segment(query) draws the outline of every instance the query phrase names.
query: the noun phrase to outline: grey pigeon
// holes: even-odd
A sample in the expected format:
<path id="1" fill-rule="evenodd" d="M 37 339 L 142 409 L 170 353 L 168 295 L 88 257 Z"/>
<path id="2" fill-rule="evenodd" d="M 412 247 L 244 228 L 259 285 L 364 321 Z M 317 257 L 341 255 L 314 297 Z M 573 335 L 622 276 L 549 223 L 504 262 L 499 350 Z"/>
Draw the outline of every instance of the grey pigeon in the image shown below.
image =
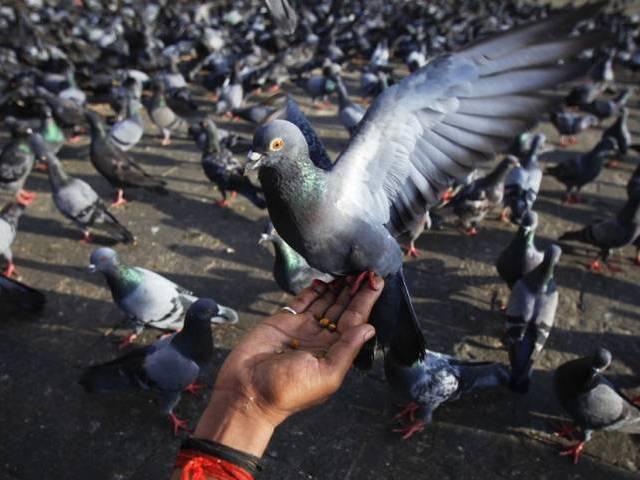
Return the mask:
<path id="1" fill-rule="evenodd" d="M 290 122 L 277 120 L 256 129 L 247 169 L 258 169 L 270 216 L 277 231 L 313 267 L 336 276 L 357 275 L 353 291 L 367 278 L 372 285 L 374 272 L 386 278 L 385 288 L 372 313 L 371 322 L 376 328 L 378 342 L 385 348 L 391 348 L 399 361 L 408 366 L 424 356 L 424 342 L 402 273 L 402 252 L 395 238 L 407 231 L 407 225 L 439 202 L 440 195 L 456 178 L 463 179 L 478 165 L 493 160 L 495 152 L 507 150 L 517 134 L 527 129 L 555 100 L 538 96 L 539 89 L 554 87 L 583 73 L 586 66 L 557 62 L 603 40 L 601 35 L 559 38 L 569 33 L 577 21 L 598 11 L 603 5 L 597 4 L 551 16 L 544 20 L 490 37 L 456 53 L 439 57 L 381 94 L 370 107 L 357 132 L 330 171 L 315 167 L 309 157 L 309 150 L 302 132 Z M 364 347 L 357 362 L 359 366 L 371 366 L 374 346 L 371 341 Z"/>
<path id="2" fill-rule="evenodd" d="M 337 91 L 338 92 L 339 106 L 338 118 L 341 124 L 346 128 L 350 135 L 353 135 L 359 123 L 366 113 L 366 109 L 360 105 L 350 100 L 346 87 L 341 79 L 339 79 Z"/>
<path id="3" fill-rule="evenodd" d="M 615 217 L 597 222 L 587 226 L 580 230 L 567 232 L 558 238 L 562 241 L 576 241 L 596 246 L 599 250 L 598 257 L 588 266 L 594 270 L 602 270 L 601 260 L 613 273 L 621 270 L 607 263 L 612 250 L 629 245 L 640 235 L 640 193 L 629 198 L 625 204 Z"/>
<path id="4" fill-rule="evenodd" d="M 406 426 L 393 431 L 403 433 L 403 438 L 407 439 L 415 433 L 422 431 L 427 424 L 431 422 L 434 411 L 445 402 L 453 401 L 476 390 L 509 384 L 509 372 L 507 367 L 499 363 L 469 361 L 429 350 L 425 350 L 423 359 L 408 367 L 397 361 L 392 353 L 385 355 L 384 363 L 385 375 L 395 396 L 408 405 L 397 417 L 409 416 L 411 422 Z M 416 420 L 416 413 L 420 414 Z"/>
<path id="5" fill-rule="evenodd" d="M 325 283 L 329 283 L 333 280 L 332 276 L 325 274 L 309 266 L 305 259 L 301 256 L 282 239 L 275 230 L 272 223 L 268 222 L 258 244 L 263 244 L 270 241 L 274 246 L 275 256 L 273 270 L 273 275 L 276 282 L 282 290 L 292 295 L 296 295 L 303 289 L 310 286 L 314 280 L 319 280 Z"/>
<path id="6" fill-rule="evenodd" d="M 542 171 L 538 162 L 538 155 L 545 141 L 545 136 L 542 134 L 536 134 L 529 150 L 525 155 L 519 158 L 520 165 L 508 171 L 504 184 L 504 197 L 503 201 L 505 206 L 501 218 L 506 221 L 508 214 L 511 221 L 516 224 L 520 223 L 525 212 L 532 209 L 537 197 L 540 187 L 542 179 Z"/>
<path id="7" fill-rule="evenodd" d="M 526 211 L 518 230 L 509 244 L 501 253 L 498 258 L 496 264 L 496 268 L 500 276 L 511 289 L 518 280 L 524 275 L 529 273 L 541 263 L 543 259 L 543 254 L 535 247 L 535 232 L 538 225 L 538 217 L 536 213 L 532 211 Z"/>
<path id="8" fill-rule="evenodd" d="M 232 68 L 230 76 L 225 81 L 220 90 L 219 97 L 215 107 L 215 114 L 231 114 L 232 110 L 241 108 L 243 104 L 244 92 L 240 76 L 240 66 L 239 62 L 235 62 Z"/>
<path id="9" fill-rule="evenodd" d="M 542 162 L 556 162 L 556 165 L 547 168 L 546 172 L 555 178 L 566 186 L 565 200 L 569 203 L 576 203 L 580 202 L 579 192 L 583 187 L 597 178 L 600 174 L 603 168 L 605 160 L 617 147 L 617 143 L 614 138 L 606 137 L 599 142 L 590 152 L 582 152 L 574 151 L 568 152 L 553 151 L 542 154 L 540 158 Z"/>
<path id="10" fill-rule="evenodd" d="M 162 135 L 161 145 L 166 146 L 171 143 L 171 133 L 178 132 L 186 133 L 188 126 L 186 121 L 175 113 L 167 103 L 165 93 L 165 86 L 162 81 L 158 80 L 153 83 L 154 93 L 148 110 L 150 118 L 160 131 Z"/>
<path id="11" fill-rule="evenodd" d="M 611 100 L 597 99 L 590 103 L 584 106 L 584 110 L 596 116 L 602 120 L 604 119 L 618 116 L 628 100 L 631 96 L 632 92 L 630 89 L 623 89 L 617 97 Z"/>
<path id="12" fill-rule="evenodd" d="M 194 294 L 164 277 L 152 271 L 142 268 L 128 265 L 120 261 L 116 252 L 109 248 L 103 247 L 93 251 L 90 258 L 90 271 L 97 271 L 102 273 L 107 281 L 115 303 L 127 315 L 134 325 L 134 332 L 124 341 L 123 346 L 132 342 L 141 332 L 144 327 L 149 326 L 165 330 L 179 330 L 182 326 L 182 318 L 185 310 L 198 299 Z M 210 317 L 211 323 L 236 323 L 239 315 L 232 309 L 219 305 L 219 313 Z"/>
<path id="13" fill-rule="evenodd" d="M 631 135 L 628 129 L 627 122 L 629 112 L 627 108 L 622 108 L 619 116 L 615 122 L 607 129 L 602 133 L 602 138 L 609 137 L 614 138 L 617 142 L 618 151 L 622 155 L 626 155 L 631 144 Z"/>
<path id="14" fill-rule="evenodd" d="M 140 111 L 142 107 L 141 103 L 137 100 L 133 98 L 126 98 L 125 102 L 126 106 L 126 117 L 116 122 L 110 129 L 107 138 L 107 140 L 113 143 L 122 150 L 127 151 L 136 146 L 144 134 L 144 123 Z"/>
<path id="15" fill-rule="evenodd" d="M 498 164 L 495 169 L 485 176 L 475 180 L 461 189 L 457 195 L 451 201 L 452 207 L 467 235 L 476 235 L 478 226 L 486 216 L 491 211 L 502 204 L 504 195 L 505 180 L 511 168 L 520 166 L 517 158 L 509 155 Z"/>
<path id="16" fill-rule="evenodd" d="M 176 436 L 181 428 L 186 430 L 187 422 L 178 418 L 173 412 L 184 390 L 193 390 L 199 386 L 195 383 L 202 368 L 213 357 L 213 343 L 210 318 L 221 315 L 216 301 L 202 297 L 190 305 L 186 313 L 182 329 L 178 332 L 165 336 L 148 346 L 137 348 L 109 362 L 92 366 L 86 369 L 79 382 L 87 393 L 122 393 L 142 391 L 149 391 L 158 397 L 162 411 L 170 417 Z"/>
<path id="17" fill-rule="evenodd" d="M 430 230 L 432 225 L 432 220 L 430 212 L 428 211 L 421 217 L 417 217 L 413 224 L 409 226 L 408 231 L 398 239 L 404 241 L 405 237 L 409 242 L 407 247 L 406 245 L 406 255 L 410 257 L 419 257 L 421 253 L 415 246 L 416 241 L 425 230 Z"/>
<path id="18" fill-rule="evenodd" d="M 65 137 L 63 131 L 58 125 L 53 116 L 52 111 L 48 104 L 44 103 L 41 106 L 43 118 L 41 127 L 39 132 L 46 143 L 47 150 L 55 154 L 61 149 L 65 142 Z"/>
<path id="19" fill-rule="evenodd" d="M 565 146 L 568 144 L 573 144 L 577 143 L 575 136 L 583 131 L 596 126 L 599 122 L 599 120 L 596 116 L 588 114 L 586 115 L 578 113 L 560 111 L 562 112 L 552 112 L 550 115 L 551 122 L 560 134 L 561 146 Z"/>
<path id="20" fill-rule="evenodd" d="M 530 381 L 534 362 L 539 356 L 554 324 L 556 311 L 558 303 L 558 293 L 554 277 L 554 269 L 561 257 L 561 249 L 556 245 L 551 245 L 545 252 L 543 261 L 539 265 L 516 282 L 511 292 L 506 311 L 506 338 L 511 366 L 511 376 L 509 385 L 512 390 L 519 393 L 526 393 L 529 389 Z"/>
<path id="21" fill-rule="evenodd" d="M 298 17 L 294 7 L 289 0 L 264 0 L 273 18 L 275 25 L 279 30 L 288 35 L 292 35 L 296 30 L 298 22 Z"/>
<path id="22" fill-rule="evenodd" d="M 11 138 L 7 144 L 5 144 L 0 153 L 0 189 L 9 191 L 16 194 L 16 200 L 24 205 L 30 205 L 38 196 L 33 192 L 25 191 L 23 187 L 35 164 L 35 156 L 30 142 L 30 138 L 33 132 L 26 122 L 22 122 L 17 120 L 10 122 L 11 134 Z"/>
<path id="23" fill-rule="evenodd" d="M 125 243 L 132 243 L 135 239 L 132 233 L 123 226 L 107 208 L 93 188 L 83 180 L 69 176 L 65 171 L 56 155 L 47 151 L 43 141 L 43 147 L 39 153 L 48 166 L 48 174 L 54 203 L 60 212 L 83 231 L 83 242 L 90 243 L 91 235 L 91 230 L 96 229 L 106 232 L 117 241 Z"/>
<path id="24" fill-rule="evenodd" d="M 21 312 L 25 311 L 33 313 L 38 313 L 44 308 L 46 301 L 45 295 L 41 292 L 20 282 L 0 274 L 0 312 L 2 315 L 13 312 L 17 310 Z M 3 318 L 13 318 L 11 315 Z M 22 318 L 17 316 L 15 318 Z"/>
<path id="25" fill-rule="evenodd" d="M 580 428 L 582 438 L 579 442 L 561 453 L 561 455 L 572 455 L 574 464 L 578 463 L 581 453 L 595 431 L 616 431 L 633 434 L 640 434 L 640 409 L 635 405 L 612 384 L 607 378 L 603 376 L 603 372 L 610 366 L 612 359 L 611 353 L 603 348 L 599 348 L 592 355 L 566 362 L 556 369 L 554 377 L 554 387 L 556 396 L 563 409 L 570 415 L 576 426 Z M 561 435 L 574 439 L 571 430 L 560 431 Z"/>
<path id="26" fill-rule="evenodd" d="M 9 277 L 16 273 L 11 247 L 15 239 L 20 218 L 25 209 L 24 205 L 14 202 L 6 205 L 0 212 L 0 256 L 4 258 L 8 263 L 3 273 L 4 276 Z"/>

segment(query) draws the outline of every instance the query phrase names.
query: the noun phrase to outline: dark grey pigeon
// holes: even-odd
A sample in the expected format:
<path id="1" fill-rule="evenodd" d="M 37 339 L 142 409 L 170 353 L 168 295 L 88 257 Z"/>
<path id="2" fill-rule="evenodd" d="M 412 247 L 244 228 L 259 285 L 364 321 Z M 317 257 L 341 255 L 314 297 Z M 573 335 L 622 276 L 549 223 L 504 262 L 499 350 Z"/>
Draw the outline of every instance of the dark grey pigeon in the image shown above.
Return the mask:
<path id="1" fill-rule="evenodd" d="M 22 283 L 0 274 L 0 314 L 10 314 L 6 318 L 10 319 L 15 317 L 10 315 L 14 310 L 25 311 L 33 313 L 38 313 L 43 309 L 47 299 L 43 293 Z"/>
<path id="2" fill-rule="evenodd" d="M 553 326 L 558 302 L 558 293 L 553 275 L 555 267 L 561 257 L 561 249 L 556 245 L 551 245 L 545 252 L 543 261 L 539 265 L 516 282 L 511 292 L 506 311 L 506 336 L 511 366 L 510 388 L 517 393 L 528 393 L 534 363 L 540 354 Z"/>
<path id="3" fill-rule="evenodd" d="M 139 335 L 144 327 L 149 326 L 165 330 L 179 330 L 182 326 L 182 319 L 185 310 L 198 299 L 193 293 L 178 285 L 166 278 L 150 270 L 125 264 L 120 261 L 116 252 L 109 248 L 104 247 L 92 251 L 89 268 L 93 272 L 98 271 L 104 275 L 113 297 L 114 302 L 124 312 L 134 325 L 134 332 L 124 340 L 122 347 L 128 345 Z M 212 323 L 236 323 L 239 319 L 236 311 L 230 308 L 219 305 L 219 313 L 209 318 Z"/>
<path id="4" fill-rule="evenodd" d="M 580 428 L 581 438 L 578 443 L 566 450 L 562 451 L 560 455 L 572 455 L 573 463 L 577 464 L 585 445 L 591 438 L 593 433 L 600 430 L 609 431 L 617 431 L 633 434 L 640 434 L 640 409 L 635 405 L 612 384 L 602 373 L 611 365 L 612 358 L 611 353 L 602 347 L 589 356 L 566 362 L 556 369 L 554 377 L 554 385 L 556 397 L 565 411 L 570 415 L 576 426 Z M 573 439 L 572 430 L 565 431 L 559 433 Z"/>
<path id="5" fill-rule="evenodd" d="M 518 280 L 538 266 L 543 261 L 543 253 L 538 250 L 535 245 L 535 232 L 538 225 L 538 217 L 536 213 L 532 211 L 526 211 L 522 219 L 519 229 L 508 246 L 502 251 L 497 260 L 496 267 L 499 275 L 511 289 Z"/>
<path id="6" fill-rule="evenodd" d="M 584 110 L 596 116 L 602 120 L 604 119 L 618 116 L 628 100 L 631 96 L 632 92 L 629 88 L 625 88 L 621 92 L 615 99 L 611 100 L 601 99 L 597 99 L 582 107 Z"/>
<path id="7" fill-rule="evenodd" d="M 556 163 L 554 166 L 547 168 L 546 172 L 555 178 L 566 186 L 565 200 L 569 203 L 576 203 L 580 202 L 579 193 L 583 187 L 597 178 L 600 174 L 603 168 L 606 158 L 617 149 L 617 143 L 614 138 L 606 137 L 599 142 L 590 152 L 577 152 L 579 151 L 565 152 L 557 151 L 547 152 L 541 155 L 541 161 Z"/>
<path id="8" fill-rule="evenodd" d="M 473 362 L 429 350 L 425 350 L 423 359 L 408 367 L 397 361 L 392 353 L 385 355 L 384 364 L 386 379 L 398 400 L 409 405 L 397 417 L 409 416 L 411 422 L 406 426 L 393 431 L 402 433 L 405 440 L 424 429 L 427 424 L 431 422 L 434 411 L 443 403 L 455 400 L 478 389 L 507 385 L 509 381 L 509 370 L 504 364 L 489 362 Z"/>
<path id="9" fill-rule="evenodd" d="M 561 146 L 565 146 L 569 144 L 573 144 L 577 143 L 576 135 L 588 129 L 596 126 L 599 122 L 599 120 L 596 116 L 588 114 L 586 115 L 578 113 L 561 111 L 562 112 L 552 112 L 550 115 L 551 122 L 556 128 L 559 134 L 560 134 Z"/>
<path id="10" fill-rule="evenodd" d="M 171 419 L 176 436 L 180 428 L 187 430 L 187 422 L 178 418 L 173 412 L 184 390 L 191 390 L 197 387 L 195 383 L 202 368 L 212 357 L 214 347 L 213 343 L 210 318 L 220 315 L 218 305 L 212 299 L 202 298 L 193 303 L 186 312 L 182 330 L 160 339 L 148 346 L 135 349 L 109 362 L 89 367 L 84 373 L 79 382 L 87 393 L 131 393 L 141 391 L 149 391 L 158 397 L 162 411 Z"/>
<path id="11" fill-rule="evenodd" d="M 83 242 L 90 242 L 92 229 L 100 230 L 107 233 L 118 242 L 131 243 L 135 241 L 133 234 L 120 223 L 113 214 L 109 212 L 106 206 L 92 187 L 81 179 L 69 176 L 65 171 L 56 155 L 48 151 L 39 133 L 34 141 L 34 148 L 36 143 L 41 143 L 40 148 L 35 148 L 41 158 L 48 166 L 48 175 L 54 203 L 60 212 L 83 231 Z"/>
<path id="12" fill-rule="evenodd" d="M 275 253 L 275 259 L 273 269 L 273 275 L 276 282 L 281 289 L 290 294 L 296 295 L 303 289 L 310 286 L 314 280 L 319 280 L 323 282 L 328 283 L 332 281 L 333 277 L 310 267 L 304 258 L 288 245 L 284 241 L 275 230 L 272 223 L 268 222 L 258 244 L 262 244 L 269 241 L 273 244 Z"/>
<path id="13" fill-rule="evenodd" d="M 3 257 L 8 263 L 3 273 L 4 276 L 9 277 L 16 273 L 11 247 L 15 239 L 17 231 L 19 220 L 25 209 L 24 205 L 14 202 L 6 205 L 0 212 L 0 257 Z"/>
<path id="14" fill-rule="evenodd" d="M 538 162 L 538 155 L 545 141 L 545 136 L 542 134 L 535 134 L 530 150 L 523 156 L 519 158 L 520 165 L 515 167 L 509 171 L 504 183 L 504 200 L 505 209 L 502 214 L 501 218 L 506 221 L 508 214 L 511 221 L 516 224 L 520 224 L 525 212 L 533 209 L 540 187 L 542 179 L 542 171 Z"/>
<path id="15" fill-rule="evenodd" d="M 403 364 L 410 365 L 424 356 L 425 345 L 402 273 L 402 252 L 396 240 L 414 220 L 439 202 L 442 193 L 456 178 L 461 180 L 481 164 L 486 164 L 511 146 L 515 136 L 529 127 L 557 100 L 540 96 L 539 90 L 552 87 L 583 74 L 587 66 L 570 62 L 558 63 L 558 59 L 570 57 L 602 40 L 601 35 L 565 38 L 579 20 L 597 12 L 603 5 L 597 3 L 551 16 L 540 22 L 520 27 L 480 41 L 454 54 L 443 55 L 386 90 L 371 105 L 357 132 L 329 172 L 313 165 L 304 134 L 291 122 L 276 120 L 256 129 L 247 169 L 258 169 L 271 220 L 282 238 L 315 268 L 336 276 L 358 275 L 353 287 L 354 292 L 367 277 L 372 284 L 374 272 L 386 278 L 385 288 L 373 311 L 371 320 L 376 329 L 378 342 L 385 348 L 390 348 Z M 373 343 L 367 343 L 357 363 L 361 366 L 370 366 L 373 358 Z"/>
<path id="16" fill-rule="evenodd" d="M 5 120 L 9 125 L 11 129 L 11 138 L 7 144 L 5 144 L 0 153 L 0 189 L 9 191 L 15 193 L 17 201 L 24 205 L 28 205 L 36 199 L 37 195 L 33 192 L 24 191 L 23 187 L 35 164 L 35 156 L 30 141 L 33 131 L 26 122 L 10 119 L 9 121 Z"/>
<path id="17" fill-rule="evenodd" d="M 606 130 L 602 133 L 602 138 L 611 137 L 617 141 L 618 150 L 621 155 L 626 155 L 631 144 L 631 136 L 627 124 L 628 116 L 629 112 L 627 108 L 622 108 L 619 116 L 615 122 Z"/>
<path id="18" fill-rule="evenodd" d="M 211 116 L 207 116 L 197 123 L 190 125 L 189 129 L 189 133 L 194 140 L 197 146 L 201 151 L 207 147 L 208 137 L 207 128 L 216 128 L 221 146 L 227 148 L 236 154 L 246 154 L 251 145 L 251 141 L 246 138 L 219 127 Z"/>
<path id="19" fill-rule="evenodd" d="M 594 270 L 602 270 L 601 260 L 613 273 L 621 270 L 607 263 L 612 250 L 629 245 L 640 235 L 640 193 L 628 199 L 626 203 L 615 217 L 597 222 L 579 230 L 567 232 L 559 237 L 559 241 L 576 241 L 596 246 L 599 250 L 598 257 L 588 266 Z"/>
<path id="20" fill-rule="evenodd" d="M 478 227 L 487 214 L 503 203 L 505 180 L 511 168 L 519 167 L 520 163 L 516 157 L 509 155 L 498 164 L 495 169 L 485 176 L 475 180 L 461 189 L 457 195 L 451 201 L 452 207 L 467 235 L 476 235 Z"/>

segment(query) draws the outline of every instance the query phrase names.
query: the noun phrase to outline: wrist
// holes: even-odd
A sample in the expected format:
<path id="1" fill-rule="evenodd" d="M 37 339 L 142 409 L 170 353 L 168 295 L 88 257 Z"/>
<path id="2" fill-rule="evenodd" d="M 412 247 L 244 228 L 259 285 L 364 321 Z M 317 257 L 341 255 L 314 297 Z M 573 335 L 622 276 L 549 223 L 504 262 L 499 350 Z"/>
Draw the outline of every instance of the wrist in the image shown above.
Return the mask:
<path id="1" fill-rule="evenodd" d="M 252 399 L 220 390 L 214 390 L 212 397 L 195 430 L 194 437 L 201 438 L 217 442 L 232 448 L 258 457 L 262 456 L 268 445 L 276 426 L 259 408 Z"/>

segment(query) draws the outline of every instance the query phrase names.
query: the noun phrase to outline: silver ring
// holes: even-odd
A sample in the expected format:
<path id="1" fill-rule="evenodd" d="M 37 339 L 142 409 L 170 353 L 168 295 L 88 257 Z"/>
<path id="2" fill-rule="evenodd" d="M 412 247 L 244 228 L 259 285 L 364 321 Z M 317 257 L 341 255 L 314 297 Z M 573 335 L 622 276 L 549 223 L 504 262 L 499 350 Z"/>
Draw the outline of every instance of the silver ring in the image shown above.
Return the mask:
<path id="1" fill-rule="evenodd" d="M 285 306 L 280 309 L 286 312 L 290 313 L 294 315 L 295 315 L 299 314 L 292 308 L 288 306 Z"/>

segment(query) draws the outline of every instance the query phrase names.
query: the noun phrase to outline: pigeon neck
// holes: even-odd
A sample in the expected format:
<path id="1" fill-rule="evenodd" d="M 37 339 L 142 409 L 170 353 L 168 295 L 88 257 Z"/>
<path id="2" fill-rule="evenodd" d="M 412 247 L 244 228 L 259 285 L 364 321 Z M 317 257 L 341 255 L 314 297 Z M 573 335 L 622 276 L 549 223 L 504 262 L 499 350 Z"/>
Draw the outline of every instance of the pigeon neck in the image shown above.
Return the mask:
<path id="1" fill-rule="evenodd" d="M 635 196 L 632 196 L 621 209 L 617 216 L 618 220 L 623 223 L 632 223 L 640 226 L 640 194 L 635 194 Z"/>
<path id="2" fill-rule="evenodd" d="M 51 154 L 48 154 L 47 157 L 48 173 L 50 182 L 53 190 L 58 191 L 62 186 L 66 185 L 69 181 L 69 177 L 64 170 L 57 157 Z"/>
<path id="3" fill-rule="evenodd" d="M 43 135 L 44 139 L 49 142 L 64 142 L 65 139 L 62 131 L 52 117 L 46 116 Z"/>
<path id="4" fill-rule="evenodd" d="M 277 237 L 272 240 L 275 250 L 275 261 L 274 270 L 281 266 L 285 272 L 289 272 L 297 268 L 301 265 L 301 261 L 302 257 L 294 250 L 281 238 Z"/>
<path id="5" fill-rule="evenodd" d="M 119 264 L 103 272 L 111 290 L 113 297 L 116 302 L 124 298 L 135 290 L 141 282 L 143 278 L 142 274 L 135 268 L 127 265 Z"/>
<path id="6" fill-rule="evenodd" d="M 213 342 L 211 330 L 211 324 L 202 325 L 199 321 L 197 326 L 190 325 L 185 319 L 184 329 L 177 333 L 171 341 L 172 345 L 184 356 L 194 361 L 200 366 L 207 362 L 213 356 Z"/>
<path id="7" fill-rule="evenodd" d="M 18 224 L 21 216 L 24 211 L 24 207 L 16 203 L 13 203 L 4 208 L 2 212 L 0 212 L 0 218 L 9 224 L 13 229 L 13 230 L 17 229 Z"/>
<path id="8" fill-rule="evenodd" d="M 503 161 L 491 172 L 486 176 L 483 182 L 485 185 L 489 185 L 496 184 L 504 182 L 510 166 L 510 162 L 506 161 Z"/>
<path id="9" fill-rule="evenodd" d="M 205 132 L 206 136 L 205 153 L 215 153 L 220 152 L 220 148 L 219 137 L 217 129 L 215 126 L 207 125 Z"/>
<path id="10" fill-rule="evenodd" d="M 555 265 L 549 256 L 546 254 L 541 264 L 524 277 L 524 281 L 531 290 L 536 291 L 541 291 L 546 294 L 552 286 L 553 275 Z"/>
<path id="11" fill-rule="evenodd" d="M 101 138 L 105 136 L 105 133 L 104 126 L 101 121 L 97 118 L 91 116 L 89 121 L 91 130 L 92 138 L 97 138 L 95 137 Z"/>

